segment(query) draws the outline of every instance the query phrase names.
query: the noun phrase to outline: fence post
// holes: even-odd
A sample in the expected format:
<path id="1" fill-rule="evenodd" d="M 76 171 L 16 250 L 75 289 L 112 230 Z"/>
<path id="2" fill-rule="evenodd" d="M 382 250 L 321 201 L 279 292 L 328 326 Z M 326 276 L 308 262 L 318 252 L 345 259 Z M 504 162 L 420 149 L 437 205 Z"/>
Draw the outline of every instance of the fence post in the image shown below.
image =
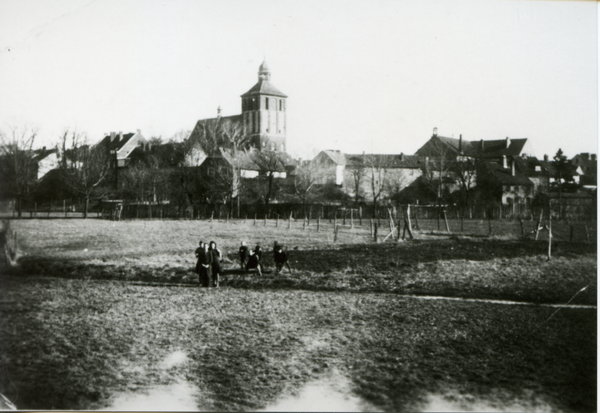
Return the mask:
<path id="1" fill-rule="evenodd" d="M 410 239 L 414 239 L 414 236 L 412 230 L 412 226 L 410 218 L 410 204 L 407 206 L 406 221 L 407 219 L 406 224 L 408 230 L 409 236 L 412 238 Z M 446 224 L 447 226 L 447 221 Z"/>
<path id="2" fill-rule="evenodd" d="M 374 225 L 374 229 L 373 233 L 374 231 L 373 237 L 374 235 L 374 241 L 377 242 L 377 238 L 378 226 L 376 222 Z"/>
<path id="3" fill-rule="evenodd" d="M 293 212 L 290 212 L 290 215 L 288 223 L 288 229 L 291 229 L 292 216 Z"/>
<path id="4" fill-rule="evenodd" d="M 351 229 L 354 229 L 353 211 L 352 207 L 351 209 L 351 218 L 350 216 L 351 222 Z"/>
<path id="5" fill-rule="evenodd" d="M 338 236 L 338 228 L 337 223 L 334 227 L 334 242 L 337 242 Z"/>
<path id="6" fill-rule="evenodd" d="M 306 222 L 307 220 L 306 215 L 303 219 L 303 230 L 307 229 L 306 228 Z"/>
<path id="7" fill-rule="evenodd" d="M 551 251 L 552 233 L 552 223 L 551 214 L 549 214 L 548 221 L 548 262 L 551 258 Z"/>
<path id="8" fill-rule="evenodd" d="M 336 216 L 334 218 L 334 228 L 337 227 L 337 213 Z"/>
<path id="9" fill-rule="evenodd" d="M 279 214 L 277 214 L 276 217 L 276 227 L 278 227 L 279 223 Z"/>
<path id="10" fill-rule="evenodd" d="M 254 224 L 253 224 L 255 227 L 256 223 L 256 218 L 257 218 L 255 213 L 254 218 Z"/>
<path id="11" fill-rule="evenodd" d="M 226 223 L 227 223 L 229 222 L 230 212 L 228 211 L 226 215 Z"/>
<path id="12" fill-rule="evenodd" d="M 373 220 L 371 217 L 369 225 L 369 231 L 371 236 L 373 236 Z"/>
<path id="13" fill-rule="evenodd" d="M 317 232 L 321 231 L 320 230 L 320 217 L 317 217 Z"/>
<path id="14" fill-rule="evenodd" d="M 267 224 L 267 215 L 265 212 L 264 221 L 264 225 L 266 228 Z"/>
<path id="15" fill-rule="evenodd" d="M 359 225 L 362 226 L 362 208 L 360 205 L 358 209 L 359 219 Z"/>
<path id="16" fill-rule="evenodd" d="M 448 222 L 447 217 L 446 209 L 444 209 L 443 212 L 444 219 L 446 227 L 447 232 L 449 233 L 450 231 Z"/>
<path id="17" fill-rule="evenodd" d="M 535 238 L 536 242 L 538 240 L 539 232 L 540 227 L 541 225 L 543 214 L 543 207 L 540 211 L 540 215 L 538 221 L 536 229 Z"/>
<path id="18" fill-rule="evenodd" d="M 492 229 L 491 218 L 491 214 L 488 214 L 488 224 L 489 234 L 491 237 L 492 233 Z"/>
<path id="19" fill-rule="evenodd" d="M 570 240 L 572 243 L 573 239 L 574 233 L 574 228 L 572 224 L 570 224 Z"/>
<path id="20" fill-rule="evenodd" d="M 34 214 L 36 218 L 37 216 L 37 202 L 35 202 L 34 205 L 34 209 L 35 213 Z"/>
<path id="21" fill-rule="evenodd" d="M 521 235 L 523 238 L 524 234 L 524 229 L 522 220 L 520 216 L 519 215 L 519 220 L 521 232 Z"/>
<path id="22" fill-rule="evenodd" d="M 211 213 L 210 221 L 208 222 L 212 222 L 213 221 L 214 213 L 214 209 Z"/>

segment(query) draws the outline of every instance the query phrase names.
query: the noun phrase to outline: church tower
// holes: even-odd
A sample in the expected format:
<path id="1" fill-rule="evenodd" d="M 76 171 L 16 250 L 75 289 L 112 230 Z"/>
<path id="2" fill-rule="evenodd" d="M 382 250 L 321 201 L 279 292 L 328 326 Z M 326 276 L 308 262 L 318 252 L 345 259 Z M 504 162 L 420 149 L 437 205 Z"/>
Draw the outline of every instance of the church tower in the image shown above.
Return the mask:
<path id="1" fill-rule="evenodd" d="M 273 151 L 284 152 L 287 150 L 286 141 L 286 102 L 287 96 L 277 89 L 270 81 L 271 74 L 265 60 L 259 67 L 258 78 L 258 83 L 247 92 L 241 96 L 242 100 L 242 117 L 244 133 L 249 136 L 253 146 L 262 151 Z"/>

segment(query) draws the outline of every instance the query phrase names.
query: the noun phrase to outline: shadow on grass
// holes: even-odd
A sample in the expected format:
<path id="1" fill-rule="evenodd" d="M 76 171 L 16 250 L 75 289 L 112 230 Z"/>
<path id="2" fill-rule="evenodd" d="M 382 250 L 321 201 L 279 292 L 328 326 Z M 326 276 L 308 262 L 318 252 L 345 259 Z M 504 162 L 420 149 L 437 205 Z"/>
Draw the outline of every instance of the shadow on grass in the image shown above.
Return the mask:
<path id="1" fill-rule="evenodd" d="M 419 241 L 394 244 L 340 245 L 330 249 L 300 250 L 288 251 L 293 273 L 284 270 L 281 274 L 275 274 L 272 254 L 266 250 L 263 256 L 265 272 L 261 278 L 255 271 L 246 272 L 240 270 L 235 254 L 228 254 L 229 262 L 224 265 L 220 286 L 244 289 L 373 292 L 470 298 L 498 299 L 544 303 L 564 303 L 592 280 L 596 270 L 588 257 L 596 253 L 596 244 L 557 242 L 553 244 L 553 254 L 556 264 L 549 265 L 544 257 L 548 245 L 544 242 L 447 240 L 443 241 Z M 162 285 L 198 285 L 198 277 L 190 267 L 155 267 L 126 262 L 109 264 L 100 264 L 74 260 L 60 260 L 47 257 L 24 256 L 19 262 L 21 266 L 2 272 L 13 275 L 47 276 L 74 279 L 92 279 L 154 283 Z M 596 304 L 594 287 L 577 297 L 573 304 Z"/>

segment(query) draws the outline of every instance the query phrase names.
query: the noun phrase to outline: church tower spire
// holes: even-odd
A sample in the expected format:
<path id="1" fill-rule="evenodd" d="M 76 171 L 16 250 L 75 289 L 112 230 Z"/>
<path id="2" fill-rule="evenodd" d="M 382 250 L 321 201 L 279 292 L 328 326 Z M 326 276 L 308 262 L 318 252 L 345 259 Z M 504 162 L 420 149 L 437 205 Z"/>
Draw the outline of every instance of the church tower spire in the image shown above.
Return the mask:
<path id="1" fill-rule="evenodd" d="M 242 116 L 244 133 L 248 135 L 252 143 L 257 149 L 267 151 L 286 151 L 286 132 L 287 127 L 286 120 L 287 116 L 286 107 L 287 96 L 280 91 L 270 82 L 271 73 L 265 59 L 259 68 L 258 75 L 258 83 L 247 92 L 241 96 L 242 100 Z"/>

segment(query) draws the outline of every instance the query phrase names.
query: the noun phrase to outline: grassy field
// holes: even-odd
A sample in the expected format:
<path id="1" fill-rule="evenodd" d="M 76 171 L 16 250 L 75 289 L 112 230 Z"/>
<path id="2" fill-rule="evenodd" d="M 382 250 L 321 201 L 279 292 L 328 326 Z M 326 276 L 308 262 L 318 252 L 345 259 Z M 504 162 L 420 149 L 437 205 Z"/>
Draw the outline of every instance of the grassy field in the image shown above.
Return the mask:
<path id="1" fill-rule="evenodd" d="M 132 404 L 148 408 L 159 406 L 151 395 L 162 395 L 173 404 L 161 408 L 215 410 L 285 409 L 291 405 L 307 409 L 307 400 L 316 394 L 331 399 L 335 409 L 400 411 L 431 410 L 544 411 L 596 411 L 597 309 L 556 308 L 537 305 L 505 305 L 466 301 L 422 300 L 419 295 L 523 300 L 535 303 L 565 303 L 584 286 L 589 286 L 570 303 L 596 305 L 596 244 L 556 242 L 550 263 L 544 258 L 547 244 L 504 239 L 445 238 L 420 233 L 417 241 L 374 244 L 365 228 L 341 231 L 336 244 L 331 231 L 293 229 L 239 222 L 174 221 L 20 220 L 11 223 L 26 254 L 19 267 L 0 276 L 0 350 L 4 366 L 0 375 L 0 390 L 23 409 L 129 409 Z M 222 289 L 198 289 L 193 252 L 199 239 L 216 240 L 232 261 L 241 239 L 268 248 L 275 239 L 287 246 L 295 273 L 257 277 L 238 272 L 235 263 L 227 264 Z M 158 282 L 162 285 L 135 285 L 130 281 Z"/>

